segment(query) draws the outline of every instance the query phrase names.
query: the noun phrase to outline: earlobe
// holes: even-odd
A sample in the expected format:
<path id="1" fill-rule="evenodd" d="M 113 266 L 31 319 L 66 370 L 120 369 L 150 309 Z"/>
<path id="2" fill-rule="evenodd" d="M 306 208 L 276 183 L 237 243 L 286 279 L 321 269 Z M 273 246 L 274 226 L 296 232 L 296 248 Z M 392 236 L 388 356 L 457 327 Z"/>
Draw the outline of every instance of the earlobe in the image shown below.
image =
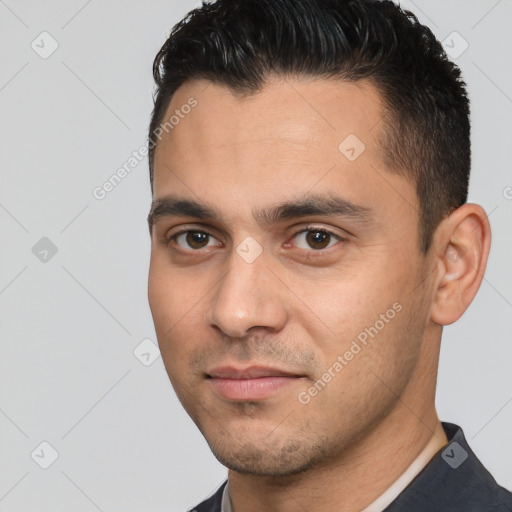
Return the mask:
<path id="1" fill-rule="evenodd" d="M 444 219 L 436 231 L 435 242 L 437 252 L 438 278 L 431 311 L 431 321 L 441 325 L 448 325 L 460 318 L 474 298 L 480 286 L 484 274 L 490 248 L 491 233 L 487 216 L 481 206 L 473 204 L 464 204 Z"/>

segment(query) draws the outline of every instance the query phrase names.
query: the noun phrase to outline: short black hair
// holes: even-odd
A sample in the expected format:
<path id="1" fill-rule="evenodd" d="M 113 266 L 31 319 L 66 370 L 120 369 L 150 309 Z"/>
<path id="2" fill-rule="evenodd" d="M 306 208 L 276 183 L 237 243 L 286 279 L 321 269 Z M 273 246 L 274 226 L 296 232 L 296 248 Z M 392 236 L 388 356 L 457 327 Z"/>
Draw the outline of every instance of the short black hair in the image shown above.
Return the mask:
<path id="1" fill-rule="evenodd" d="M 175 26 L 154 60 L 153 73 L 156 84 L 153 111 L 149 129 L 149 163 L 152 188 L 155 141 L 154 134 L 164 117 L 175 91 L 185 82 L 201 79 L 226 86 L 235 93 L 254 94 L 261 90 L 272 76 L 315 78 L 336 78 L 352 82 L 367 80 L 376 87 L 382 97 L 386 112 L 379 140 L 385 155 L 386 168 L 411 178 L 415 182 L 419 205 L 421 249 L 427 253 L 434 232 L 440 221 L 449 213 L 467 201 L 470 167 L 470 138 L 469 101 L 459 68 L 448 59 L 441 44 L 427 27 L 419 23 L 414 15 L 390 1 L 362 0 L 218 0 L 193 10 Z"/>

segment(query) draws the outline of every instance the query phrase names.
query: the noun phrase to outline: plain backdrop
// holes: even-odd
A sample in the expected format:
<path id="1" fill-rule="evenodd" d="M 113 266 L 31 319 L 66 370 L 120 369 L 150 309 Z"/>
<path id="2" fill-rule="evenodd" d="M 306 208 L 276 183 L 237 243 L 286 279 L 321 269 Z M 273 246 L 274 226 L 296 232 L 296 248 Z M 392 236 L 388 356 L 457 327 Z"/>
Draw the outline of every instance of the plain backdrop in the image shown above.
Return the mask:
<path id="1" fill-rule="evenodd" d="M 207 445 L 176 399 L 155 345 L 155 336 L 146 296 L 146 286 L 150 244 L 146 222 L 150 201 L 147 161 L 143 160 L 101 201 L 92 194 L 144 144 L 152 106 L 152 61 L 171 27 L 199 1 L 179 0 L 132 2 L 117 0 L 0 0 L 0 164 L 1 174 L 0 197 L 1 248 L 0 293 L 1 335 L 0 371 L 0 510 L 5 512 L 184 511 L 199 502 L 222 482 L 227 472 L 212 456 Z M 461 424 L 473 449 L 502 485 L 512 488 L 512 372 L 512 341 L 510 322 L 512 315 L 512 63 L 512 2 L 508 0 L 449 1 L 402 1 L 445 42 L 463 71 L 472 102 L 473 164 L 470 199 L 485 206 L 494 232 L 493 246 L 486 276 L 477 298 L 459 322 L 445 329 L 441 356 L 437 405 L 441 419 Z"/>

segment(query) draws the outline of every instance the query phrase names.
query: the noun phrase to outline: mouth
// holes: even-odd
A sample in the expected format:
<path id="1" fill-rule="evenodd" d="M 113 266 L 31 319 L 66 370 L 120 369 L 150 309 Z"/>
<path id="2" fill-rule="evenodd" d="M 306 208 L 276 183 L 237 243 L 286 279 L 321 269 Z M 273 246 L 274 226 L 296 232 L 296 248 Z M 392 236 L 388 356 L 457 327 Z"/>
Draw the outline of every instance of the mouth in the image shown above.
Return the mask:
<path id="1" fill-rule="evenodd" d="M 257 401 L 266 399 L 275 395 L 287 387 L 296 383 L 305 378 L 305 375 L 296 374 L 276 368 L 257 366 L 252 366 L 243 368 L 239 368 L 232 366 L 223 366 L 211 370 L 207 375 L 207 379 L 211 384 L 215 392 L 225 399 L 232 401 Z"/>

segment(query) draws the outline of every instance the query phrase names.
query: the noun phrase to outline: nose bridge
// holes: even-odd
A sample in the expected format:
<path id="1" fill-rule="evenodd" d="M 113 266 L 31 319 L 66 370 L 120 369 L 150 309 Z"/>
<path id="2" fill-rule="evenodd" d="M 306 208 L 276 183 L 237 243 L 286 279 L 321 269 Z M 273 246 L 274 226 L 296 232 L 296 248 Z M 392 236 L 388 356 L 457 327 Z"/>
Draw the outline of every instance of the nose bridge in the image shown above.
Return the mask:
<path id="1" fill-rule="evenodd" d="M 261 247 L 254 244 L 255 241 L 245 239 L 230 256 L 229 269 L 217 286 L 207 314 L 209 323 L 216 326 L 226 334 L 233 337 L 243 337 L 251 327 L 262 327 L 274 331 L 281 330 L 286 320 L 286 307 L 281 298 L 280 290 L 272 283 L 270 271 L 267 267 L 267 261 Z"/>

